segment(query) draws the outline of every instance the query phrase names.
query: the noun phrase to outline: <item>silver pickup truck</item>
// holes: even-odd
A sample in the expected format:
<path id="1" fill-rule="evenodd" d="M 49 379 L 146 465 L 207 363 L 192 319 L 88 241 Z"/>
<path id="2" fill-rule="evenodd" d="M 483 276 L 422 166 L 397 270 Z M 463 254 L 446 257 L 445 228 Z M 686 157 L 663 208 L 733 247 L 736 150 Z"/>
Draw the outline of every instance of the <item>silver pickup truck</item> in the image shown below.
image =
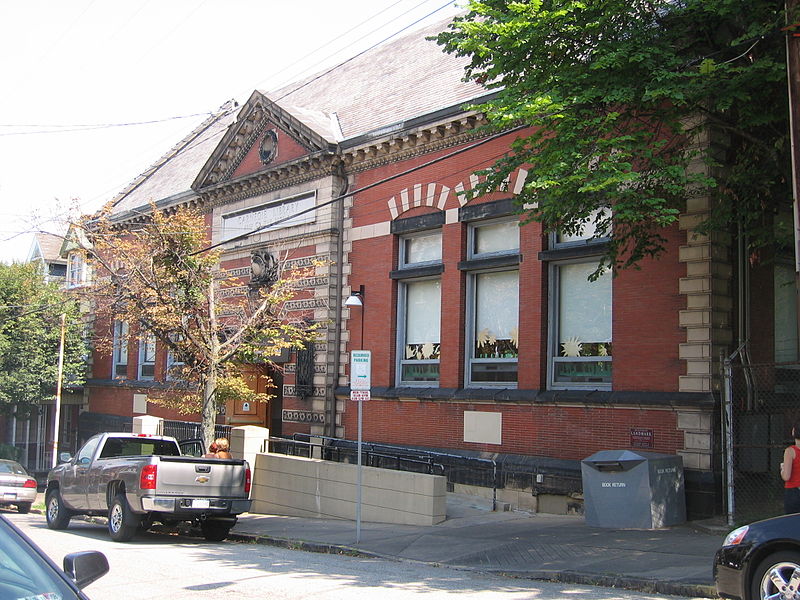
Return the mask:
<path id="1" fill-rule="evenodd" d="M 203 536 L 210 541 L 222 541 L 236 522 L 238 514 L 249 511 L 250 470 L 246 461 L 239 459 L 200 458 L 182 454 L 180 444 L 172 437 L 125 433 L 101 433 L 90 438 L 74 457 L 64 452 L 60 457 L 64 462 L 52 469 L 48 475 L 45 502 L 48 528 L 65 529 L 73 515 L 107 516 L 109 535 L 116 541 L 129 541 L 138 529 L 147 529 L 155 522 L 171 525 L 185 520 L 200 526 Z"/>

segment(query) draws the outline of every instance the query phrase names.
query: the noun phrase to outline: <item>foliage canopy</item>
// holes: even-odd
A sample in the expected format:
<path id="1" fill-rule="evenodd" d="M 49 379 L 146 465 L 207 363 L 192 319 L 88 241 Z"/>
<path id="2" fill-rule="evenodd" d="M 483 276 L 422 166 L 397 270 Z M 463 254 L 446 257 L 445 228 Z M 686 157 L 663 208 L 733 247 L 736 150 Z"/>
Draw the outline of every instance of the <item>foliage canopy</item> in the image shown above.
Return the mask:
<path id="1" fill-rule="evenodd" d="M 98 347 L 110 351 L 114 341 L 110 334 L 114 321 L 128 323 L 128 335 L 142 339 L 153 338 L 169 351 L 167 378 L 171 385 L 149 394 L 153 401 L 185 413 L 200 413 L 207 448 L 214 437 L 214 427 L 220 406 L 232 398 L 254 402 L 267 400 L 270 396 L 252 391 L 243 379 L 242 364 L 265 363 L 284 348 L 301 347 L 314 338 L 317 325 L 303 321 L 289 322 L 284 311 L 284 303 L 298 295 L 305 269 L 292 272 L 282 269 L 269 287 L 250 288 L 238 277 L 230 276 L 219 268 L 220 252 L 206 251 L 207 236 L 204 216 L 192 208 L 181 208 L 167 214 L 152 205 L 144 222 L 120 226 L 111 219 L 108 210 L 89 218 L 79 227 L 81 245 L 95 269 L 95 280 L 87 293 L 94 302 L 96 317 L 109 327 L 109 334 L 97 341 Z"/>
<path id="2" fill-rule="evenodd" d="M 54 398 L 57 387 L 61 324 L 61 315 L 65 314 L 65 336 L 62 386 L 66 387 L 83 383 L 87 352 L 83 336 L 84 328 L 77 302 L 52 282 L 46 282 L 43 274 L 36 264 L 0 264 L 0 410 L 15 412 L 18 417 L 25 417 L 37 405 Z"/>
<path id="3" fill-rule="evenodd" d="M 781 240 L 790 231 L 776 231 L 774 215 L 791 207 L 783 2 L 760 0 L 470 0 L 467 12 L 436 38 L 446 51 L 470 58 L 465 77 L 498 91 L 495 97 L 481 108 L 495 129 L 526 123 L 532 128 L 513 142 L 511 152 L 488 169 L 479 193 L 501 189 L 507 176 L 520 166 L 530 169 L 524 189 L 517 199 L 521 207 L 529 204 L 527 219 L 542 222 L 545 230 L 574 234 L 591 221 L 601 236 L 612 234 L 610 243 L 597 271 L 606 264 L 615 270 L 636 265 L 644 258 L 658 256 L 665 248 L 664 228 L 676 223 L 689 194 L 711 197 L 711 210 L 696 227 L 702 234 L 741 226 L 752 251 Z M 597 207 L 613 207 L 613 229 L 611 213 Z"/>

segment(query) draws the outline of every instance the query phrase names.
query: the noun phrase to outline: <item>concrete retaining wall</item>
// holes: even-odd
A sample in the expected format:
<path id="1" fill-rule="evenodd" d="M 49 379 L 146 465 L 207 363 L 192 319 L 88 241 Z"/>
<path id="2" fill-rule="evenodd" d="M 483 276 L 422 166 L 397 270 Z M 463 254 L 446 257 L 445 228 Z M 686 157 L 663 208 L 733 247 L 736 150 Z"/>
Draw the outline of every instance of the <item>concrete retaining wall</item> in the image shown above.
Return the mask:
<path id="1" fill-rule="evenodd" d="M 355 519 L 357 480 L 357 465 L 269 453 L 256 455 L 251 495 L 252 513 L 325 518 Z M 362 466 L 362 500 L 361 517 L 363 521 L 401 524 L 430 525 L 442 522 L 446 516 L 446 478 L 440 476 L 405 472 Z"/>

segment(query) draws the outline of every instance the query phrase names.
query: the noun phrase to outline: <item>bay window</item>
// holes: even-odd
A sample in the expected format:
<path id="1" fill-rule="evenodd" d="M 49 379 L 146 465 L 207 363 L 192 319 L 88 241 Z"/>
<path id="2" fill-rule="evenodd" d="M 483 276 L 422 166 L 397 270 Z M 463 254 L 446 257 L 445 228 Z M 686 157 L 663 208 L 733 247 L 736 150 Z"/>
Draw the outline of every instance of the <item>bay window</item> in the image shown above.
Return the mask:
<path id="1" fill-rule="evenodd" d="M 85 257 L 80 252 L 74 251 L 68 255 L 67 278 L 67 287 L 70 288 L 78 287 L 84 285 L 88 280 L 88 267 L 85 261 Z"/>

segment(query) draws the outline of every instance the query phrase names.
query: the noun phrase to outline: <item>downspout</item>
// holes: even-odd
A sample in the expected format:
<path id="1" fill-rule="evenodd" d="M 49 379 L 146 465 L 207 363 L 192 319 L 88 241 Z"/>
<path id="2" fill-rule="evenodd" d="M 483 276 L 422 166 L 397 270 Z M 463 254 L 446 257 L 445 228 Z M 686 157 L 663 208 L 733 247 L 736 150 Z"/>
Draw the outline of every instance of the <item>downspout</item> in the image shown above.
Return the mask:
<path id="1" fill-rule="evenodd" d="M 344 197 L 349 188 L 348 178 L 344 168 L 344 163 L 339 161 L 335 175 L 341 179 L 342 187 L 338 194 L 340 200 L 334 204 L 336 227 L 338 233 L 336 251 L 336 278 L 334 304 L 335 315 L 333 383 L 328 390 L 329 397 L 328 412 L 325 419 L 327 435 L 332 438 L 336 437 L 336 402 L 335 390 L 338 385 L 340 373 L 342 352 L 341 348 L 342 336 L 343 278 L 344 234 Z"/>
<path id="2" fill-rule="evenodd" d="M 743 367 L 742 371 L 746 386 L 747 397 L 746 404 L 748 411 L 754 408 L 755 401 L 752 380 L 752 374 L 749 369 L 750 364 L 748 346 L 750 334 L 750 290 L 750 275 L 749 266 L 746 254 L 747 250 L 747 241 L 740 219 L 737 230 L 737 321 L 739 357 Z"/>

